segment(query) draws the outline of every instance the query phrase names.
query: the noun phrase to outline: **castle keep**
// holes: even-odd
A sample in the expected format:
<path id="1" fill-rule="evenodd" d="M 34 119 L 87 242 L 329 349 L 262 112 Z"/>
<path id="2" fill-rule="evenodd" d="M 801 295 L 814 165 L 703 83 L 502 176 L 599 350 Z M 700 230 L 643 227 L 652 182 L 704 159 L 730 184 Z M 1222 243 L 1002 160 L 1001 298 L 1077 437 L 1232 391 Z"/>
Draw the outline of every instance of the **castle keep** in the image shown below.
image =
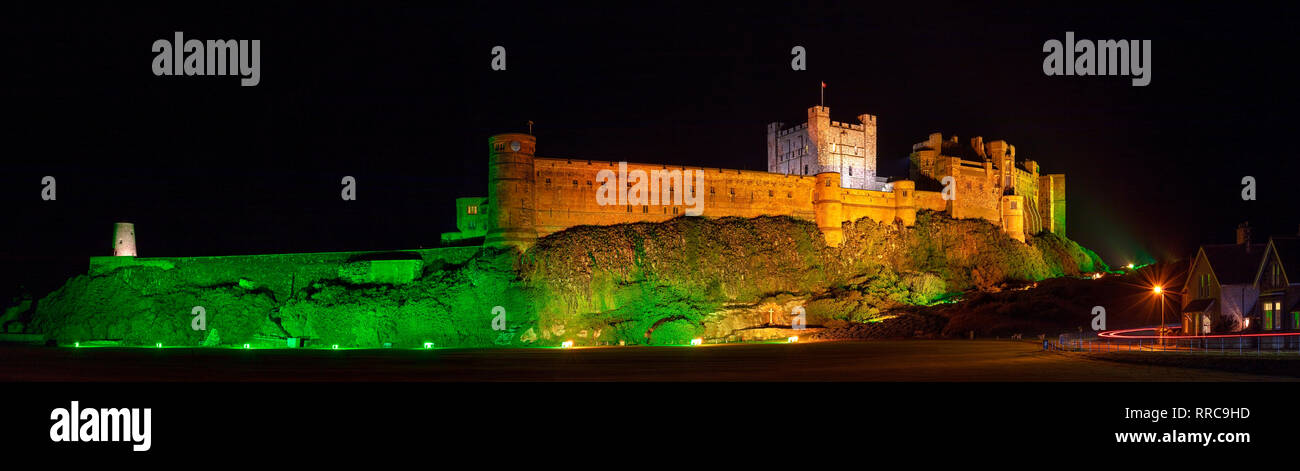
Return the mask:
<path id="1" fill-rule="evenodd" d="M 859 114 L 857 124 L 831 121 L 828 107 L 816 106 L 808 109 L 808 121 L 786 129 L 782 122 L 767 125 L 767 172 L 699 167 L 627 163 L 627 171 L 703 173 L 703 187 L 681 186 L 680 180 L 662 184 L 664 192 L 694 191 L 706 217 L 788 216 L 815 222 L 832 247 L 843 242 L 842 224 L 866 217 L 881 222 L 913 225 L 918 208 L 943 211 L 956 218 L 983 218 L 1001 227 L 1009 236 L 1023 242 L 1027 236 L 1044 231 L 1065 235 L 1065 192 L 1063 174 L 1040 175 L 1037 163 L 1029 159 L 1017 164 L 1014 147 L 1001 140 L 984 143 L 981 137 L 971 139 L 968 146 L 961 146 L 955 136 L 946 140 L 938 132 L 913 147 L 910 178 L 891 181 L 876 174 L 876 116 Z M 457 199 L 457 226 L 461 232 L 443 234 L 443 242 L 485 236 L 485 245 L 528 247 L 539 238 L 572 226 L 664 221 L 684 215 L 684 205 L 663 205 L 658 197 L 642 204 L 599 205 L 596 195 L 603 181 L 596 175 L 603 170 L 619 171 L 620 162 L 536 157 L 536 137 L 524 133 L 492 135 L 488 141 L 489 165 L 488 197 Z"/>

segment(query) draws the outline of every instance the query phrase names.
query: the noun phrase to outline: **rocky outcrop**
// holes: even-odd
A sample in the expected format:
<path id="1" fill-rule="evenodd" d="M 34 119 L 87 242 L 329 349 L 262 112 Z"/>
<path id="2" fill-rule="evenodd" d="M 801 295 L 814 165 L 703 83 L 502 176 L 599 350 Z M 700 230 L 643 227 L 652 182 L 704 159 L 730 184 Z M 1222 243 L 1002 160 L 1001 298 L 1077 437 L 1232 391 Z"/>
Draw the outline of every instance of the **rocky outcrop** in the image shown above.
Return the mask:
<path id="1" fill-rule="evenodd" d="M 876 223 L 866 218 L 845 226 L 844 244 L 829 248 L 814 223 L 785 217 L 703 219 L 681 217 L 667 222 L 575 227 L 542 238 L 525 253 L 486 248 L 463 260 L 414 268 L 414 262 L 388 262 L 380 272 L 351 262 L 328 268 L 339 278 L 263 286 L 258 278 L 229 265 L 201 276 L 182 276 L 183 270 L 149 266 L 125 266 L 76 277 L 38 303 L 29 329 L 64 343 L 95 339 L 118 339 L 127 344 L 199 345 L 204 343 L 284 345 L 284 337 L 304 339 L 307 345 L 418 347 L 426 343 L 456 347 L 550 345 L 572 340 L 576 345 L 687 344 L 692 338 L 737 339 L 745 329 L 786 327 L 801 313 L 808 326 L 893 322 L 896 309 L 931 303 L 948 293 L 991 288 L 1012 280 L 1038 280 L 1105 269 L 1093 253 L 1051 233 L 1029 239 L 1028 245 L 1009 238 L 993 225 L 979 220 L 953 220 L 940 213 L 922 211 L 914 227 Z M 193 307 L 205 308 L 209 332 L 192 329 Z"/>

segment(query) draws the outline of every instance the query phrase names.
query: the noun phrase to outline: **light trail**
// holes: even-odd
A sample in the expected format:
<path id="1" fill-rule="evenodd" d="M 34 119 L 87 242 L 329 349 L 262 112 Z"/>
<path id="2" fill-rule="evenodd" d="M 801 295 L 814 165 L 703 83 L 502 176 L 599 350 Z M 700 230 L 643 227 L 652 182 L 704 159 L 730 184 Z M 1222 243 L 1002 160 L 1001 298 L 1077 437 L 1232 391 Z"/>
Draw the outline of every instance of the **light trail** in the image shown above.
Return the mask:
<path id="1" fill-rule="evenodd" d="M 1283 337 L 1300 336 L 1300 332 L 1262 333 L 1220 334 L 1198 335 L 1128 335 L 1134 332 L 1151 331 L 1155 331 L 1156 327 L 1144 327 L 1131 329 L 1114 330 L 1099 332 L 1098 337 L 1113 339 L 1193 339 L 1220 338 L 1265 337 Z M 1172 326 L 1178 326 L 1176 323 Z"/>

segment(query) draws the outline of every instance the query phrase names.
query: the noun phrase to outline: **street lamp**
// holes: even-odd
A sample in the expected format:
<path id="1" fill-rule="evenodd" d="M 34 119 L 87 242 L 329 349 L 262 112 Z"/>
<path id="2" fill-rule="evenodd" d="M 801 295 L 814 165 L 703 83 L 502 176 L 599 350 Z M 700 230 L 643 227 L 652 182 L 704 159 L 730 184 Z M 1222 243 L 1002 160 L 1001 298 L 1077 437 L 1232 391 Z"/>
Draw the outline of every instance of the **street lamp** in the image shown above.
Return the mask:
<path id="1" fill-rule="evenodd" d="M 1163 330 L 1165 326 L 1164 311 L 1164 301 L 1163 290 L 1161 286 L 1157 285 L 1153 287 L 1153 291 L 1160 299 L 1160 304 L 1161 322 L 1159 327 L 1159 331 L 1160 343 L 1162 347 L 1164 346 L 1163 337 Z"/>

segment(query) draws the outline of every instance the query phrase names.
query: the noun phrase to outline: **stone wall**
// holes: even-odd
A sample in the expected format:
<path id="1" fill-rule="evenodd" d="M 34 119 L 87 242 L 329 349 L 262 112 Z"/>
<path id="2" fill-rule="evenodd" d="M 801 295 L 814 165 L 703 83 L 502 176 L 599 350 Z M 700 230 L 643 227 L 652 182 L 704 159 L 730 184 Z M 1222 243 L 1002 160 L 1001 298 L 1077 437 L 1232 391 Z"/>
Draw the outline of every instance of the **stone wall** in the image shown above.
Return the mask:
<path id="1" fill-rule="evenodd" d="M 482 247 L 453 247 L 447 248 L 394 251 L 309 253 L 194 257 L 90 257 L 88 271 L 89 275 L 103 275 L 123 268 L 160 268 L 171 278 L 181 279 L 198 286 L 240 285 L 245 288 L 270 290 L 278 299 L 286 299 L 292 292 L 322 280 L 342 279 L 354 283 L 376 283 L 401 284 L 419 276 L 424 267 L 438 267 L 463 263 L 479 251 Z"/>
<path id="2" fill-rule="evenodd" d="M 597 199 L 597 191 L 602 185 L 596 174 L 602 170 L 619 171 L 619 162 L 546 158 L 535 158 L 535 189 L 536 226 L 539 237 L 570 227 L 582 225 L 607 225 L 636 222 L 659 222 L 683 215 L 691 206 L 674 204 L 618 205 L 600 205 Z M 726 217 L 788 216 L 811 221 L 813 217 L 812 192 L 814 177 L 776 174 L 765 172 L 696 167 L 628 163 L 626 167 L 628 173 L 638 169 L 645 172 L 669 170 L 703 172 L 702 204 L 703 216 L 719 218 Z M 679 188 L 659 189 L 660 198 L 667 194 L 674 203 Z"/>

